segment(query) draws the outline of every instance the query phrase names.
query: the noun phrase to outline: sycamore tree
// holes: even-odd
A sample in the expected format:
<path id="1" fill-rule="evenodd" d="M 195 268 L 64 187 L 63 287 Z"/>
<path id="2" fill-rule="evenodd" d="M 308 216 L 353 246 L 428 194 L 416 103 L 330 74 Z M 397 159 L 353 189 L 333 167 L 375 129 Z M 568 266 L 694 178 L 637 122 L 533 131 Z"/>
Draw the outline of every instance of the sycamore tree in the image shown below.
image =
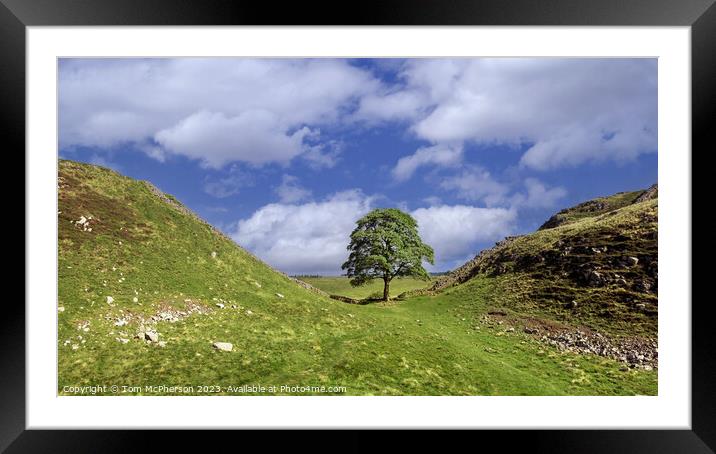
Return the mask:
<path id="1" fill-rule="evenodd" d="M 398 209 L 389 208 L 387 209 L 375 209 L 357 221 L 357 226 L 350 236 L 350 243 L 347 248 L 350 252 L 348 260 L 342 265 L 353 286 L 359 286 L 376 279 L 382 279 L 384 283 L 383 300 L 388 301 L 390 281 L 396 277 L 407 276 L 429 280 L 429 275 L 422 265 L 423 260 L 434 264 L 434 250 L 422 241 L 418 233 L 418 225 L 414 218 Z"/>

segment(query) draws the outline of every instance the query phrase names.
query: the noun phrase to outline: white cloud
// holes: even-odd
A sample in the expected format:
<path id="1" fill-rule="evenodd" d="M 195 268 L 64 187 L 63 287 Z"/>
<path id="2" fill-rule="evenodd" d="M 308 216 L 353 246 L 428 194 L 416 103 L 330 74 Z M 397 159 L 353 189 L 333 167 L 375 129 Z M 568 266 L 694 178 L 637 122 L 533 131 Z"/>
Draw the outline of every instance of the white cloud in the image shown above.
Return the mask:
<path id="1" fill-rule="evenodd" d="M 158 146 L 147 144 L 138 145 L 138 149 L 145 153 L 150 157 L 160 162 L 165 162 L 167 157 L 167 153 L 165 150 Z"/>
<path id="2" fill-rule="evenodd" d="M 314 202 L 298 205 L 281 203 L 269 204 L 259 209 L 250 218 L 239 221 L 235 232 L 231 237 L 240 245 L 248 249 L 275 268 L 288 273 L 308 273 L 335 274 L 340 272 L 341 265 L 348 257 L 347 247 L 350 235 L 358 218 L 370 211 L 374 199 L 366 196 L 356 189 L 337 193 L 321 202 Z"/>
<path id="3" fill-rule="evenodd" d="M 393 177 L 398 181 L 404 181 L 409 179 L 419 167 L 433 165 L 446 167 L 458 165 L 462 159 L 462 146 L 435 145 L 435 146 L 420 148 L 413 154 L 399 159 L 392 171 Z"/>
<path id="4" fill-rule="evenodd" d="M 350 65 L 346 60 L 314 59 L 181 58 L 177 59 L 61 59 L 59 77 L 60 147 L 87 146 L 110 147 L 127 143 L 137 144 L 140 149 L 155 138 L 165 153 L 174 153 L 201 160 L 206 166 L 219 167 L 228 162 L 241 161 L 257 164 L 269 162 L 287 162 L 304 151 L 311 151 L 302 143 L 308 131 L 318 126 L 336 122 L 365 94 L 374 92 L 381 85 L 369 72 Z M 150 156 L 160 159 L 166 156 L 151 147 L 146 149 Z"/>
<path id="5" fill-rule="evenodd" d="M 370 109 L 363 109 L 364 116 L 373 113 L 376 119 L 402 119 L 411 121 L 411 129 L 417 137 L 435 144 L 472 142 L 509 144 L 513 145 L 530 144 L 531 148 L 522 156 L 521 165 L 539 170 L 576 165 L 592 161 L 628 161 L 643 153 L 655 152 L 657 144 L 657 98 L 656 59 L 549 59 L 490 58 L 466 60 L 411 60 L 400 75 L 405 82 L 404 92 L 410 94 L 410 99 L 421 100 L 424 104 L 408 109 L 395 108 L 397 93 L 370 98 Z M 426 113 L 415 118 L 415 111 Z"/>
<path id="6" fill-rule="evenodd" d="M 524 183 L 526 190 L 526 194 L 520 193 L 513 196 L 511 200 L 512 206 L 522 209 L 523 208 L 531 209 L 538 208 L 550 208 L 556 205 L 557 200 L 564 198 L 567 194 L 566 188 L 558 187 L 550 188 L 535 178 L 527 178 Z"/>
<path id="7" fill-rule="evenodd" d="M 313 170 L 318 170 L 332 168 L 338 163 L 341 154 L 343 150 L 343 143 L 335 140 L 332 140 L 327 143 L 306 147 L 304 152 L 301 156 Z"/>
<path id="8" fill-rule="evenodd" d="M 340 59 L 281 59 L 182 58 L 176 59 L 61 59 L 59 75 L 59 147 L 90 146 L 109 148 L 130 142 L 160 161 L 173 153 L 201 160 L 206 166 L 219 167 L 229 162 L 242 161 L 260 165 L 267 162 L 286 163 L 300 154 L 317 167 L 334 166 L 336 156 L 316 143 L 305 144 L 310 131 L 335 123 L 394 121 L 405 122 L 416 137 L 432 144 L 451 144 L 452 151 L 465 142 L 530 145 L 521 160 L 521 166 L 541 170 L 605 160 L 627 161 L 656 149 L 657 128 L 656 59 L 483 58 L 477 59 L 419 59 L 387 62 L 397 73 L 397 83 L 381 82 L 374 74 Z M 457 156 L 448 159 L 417 152 L 396 167 L 397 178 L 408 178 L 419 165 L 453 165 Z"/>
<path id="9" fill-rule="evenodd" d="M 246 219 L 239 221 L 232 237 L 239 245 L 248 249 L 275 268 L 291 274 L 300 273 L 333 274 L 341 273 L 340 265 L 347 259 L 349 238 L 357 220 L 374 208 L 375 197 L 367 196 L 358 190 L 349 190 L 334 194 L 322 201 L 299 204 L 277 203 L 267 205 L 259 209 Z M 480 242 L 498 240 L 512 232 L 516 218 L 516 211 L 505 208 L 484 208 L 462 205 L 440 205 L 415 210 L 410 213 L 418 222 L 421 238 L 435 249 L 436 265 L 430 269 L 441 269 L 448 265 L 452 267 L 455 260 L 472 256 Z"/>
<path id="10" fill-rule="evenodd" d="M 354 117 L 359 120 L 401 120 L 418 118 L 428 103 L 428 100 L 423 93 L 417 90 L 405 90 L 379 94 L 371 94 L 366 96 L 361 99 L 359 108 Z"/>
<path id="11" fill-rule="evenodd" d="M 168 151 L 187 156 L 199 160 L 208 167 L 220 168 L 228 162 L 241 161 L 253 164 L 263 164 L 269 162 L 286 162 L 303 152 L 303 138 L 311 131 L 304 127 L 289 135 L 284 132 L 277 117 L 270 112 L 260 110 L 243 112 L 236 117 L 228 117 L 222 113 L 202 111 L 193 114 L 171 127 L 155 133 L 154 139 Z"/>
<path id="12" fill-rule="evenodd" d="M 283 175 L 281 185 L 275 188 L 275 192 L 279 197 L 281 203 L 287 204 L 299 202 L 310 197 L 311 195 L 311 191 L 304 188 L 298 183 L 298 178 L 291 175 Z"/>
<path id="13" fill-rule="evenodd" d="M 459 205 L 449 206 L 443 205 L 417 209 L 411 213 L 418 223 L 420 235 L 424 242 L 432 246 L 435 252 L 436 265 L 447 263 L 472 255 L 476 252 L 473 248 L 480 242 L 498 240 L 511 233 L 516 219 L 516 212 L 510 209 L 502 208 L 483 208 L 471 206 Z"/>
<path id="14" fill-rule="evenodd" d="M 509 190 L 508 186 L 496 181 L 487 170 L 476 166 L 472 166 L 463 170 L 458 174 L 446 178 L 440 183 L 441 188 L 448 190 L 454 190 L 459 198 L 473 202 L 483 200 L 487 206 L 493 206 L 503 202 Z"/>

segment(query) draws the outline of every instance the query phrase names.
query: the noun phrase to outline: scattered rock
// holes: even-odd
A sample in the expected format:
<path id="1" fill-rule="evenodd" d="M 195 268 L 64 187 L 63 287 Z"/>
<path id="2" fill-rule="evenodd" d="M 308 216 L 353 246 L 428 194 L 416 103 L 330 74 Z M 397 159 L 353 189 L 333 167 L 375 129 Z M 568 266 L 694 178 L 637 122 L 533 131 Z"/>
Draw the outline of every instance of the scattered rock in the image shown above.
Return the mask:
<path id="1" fill-rule="evenodd" d="M 134 296 L 132 300 L 133 302 L 134 303 L 138 303 L 138 299 L 135 295 L 135 298 Z"/>
<path id="2" fill-rule="evenodd" d="M 217 256 L 217 252 L 213 251 L 211 253 L 211 257 L 214 258 L 218 257 Z"/>
<path id="3" fill-rule="evenodd" d="M 65 308 L 63 306 L 59 306 L 57 310 L 59 311 L 57 312 L 64 312 Z"/>
<path id="4" fill-rule="evenodd" d="M 602 286 L 605 282 L 605 280 L 601 273 L 599 273 L 599 272 L 594 270 L 589 272 L 588 277 L 588 284 L 595 287 Z"/>
<path id="5" fill-rule="evenodd" d="M 636 257 L 631 256 L 626 258 L 626 264 L 631 267 L 636 266 L 640 260 Z"/>
<path id="6" fill-rule="evenodd" d="M 81 228 L 82 228 L 82 230 L 87 232 L 91 232 L 92 230 L 90 226 L 90 221 L 94 220 L 93 219 L 91 215 L 86 218 L 85 216 L 81 216 L 79 220 L 75 222 L 75 226 L 76 225 Z"/>
<path id="7" fill-rule="evenodd" d="M 524 330 L 525 333 L 528 334 L 534 334 L 538 333 L 538 330 L 533 328 L 527 327 L 525 327 Z"/>
<path id="8" fill-rule="evenodd" d="M 652 286 L 650 282 L 644 279 L 637 282 L 635 286 L 635 289 L 641 292 L 645 292 L 646 293 L 650 292 Z"/>
<path id="9" fill-rule="evenodd" d="M 153 331 L 148 331 L 144 333 L 144 338 L 149 341 L 152 342 L 157 342 L 159 341 L 159 337 L 157 333 Z"/>
<path id="10" fill-rule="evenodd" d="M 216 303 L 216 305 L 218 308 L 223 309 L 225 307 L 224 304 L 220 303 Z"/>
<path id="11" fill-rule="evenodd" d="M 611 358 L 624 363 L 630 367 L 638 367 L 642 368 L 647 365 L 655 368 L 658 364 L 657 340 L 637 338 L 611 339 L 598 333 L 576 330 L 551 333 L 541 337 L 543 341 L 562 350 L 577 353 L 588 353 Z"/>
<path id="12" fill-rule="evenodd" d="M 165 347 L 167 343 L 165 342 L 167 341 L 160 341 L 156 344 L 160 347 Z"/>
<path id="13" fill-rule="evenodd" d="M 107 304 L 111 304 L 110 305 L 114 302 L 114 298 L 111 296 L 107 296 L 106 299 Z"/>
<path id="14" fill-rule="evenodd" d="M 212 344 L 214 348 L 220 351 L 225 351 L 230 352 L 233 350 L 233 346 L 231 343 L 225 342 L 216 342 Z"/>
<path id="15" fill-rule="evenodd" d="M 129 339 L 125 338 L 123 338 L 117 337 L 116 340 L 121 343 L 123 344 L 127 344 L 129 341 Z"/>
<path id="16" fill-rule="evenodd" d="M 280 294 L 281 293 L 276 293 L 276 296 L 280 298 L 284 298 L 284 295 Z"/>

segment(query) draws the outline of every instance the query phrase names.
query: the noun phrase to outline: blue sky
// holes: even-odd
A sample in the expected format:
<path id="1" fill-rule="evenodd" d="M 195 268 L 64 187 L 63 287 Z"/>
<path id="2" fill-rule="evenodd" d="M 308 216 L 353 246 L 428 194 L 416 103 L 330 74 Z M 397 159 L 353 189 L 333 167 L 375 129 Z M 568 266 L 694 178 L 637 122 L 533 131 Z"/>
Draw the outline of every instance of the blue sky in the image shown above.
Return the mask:
<path id="1" fill-rule="evenodd" d="M 531 232 L 559 209 L 602 195 L 647 187 L 657 181 L 657 67 L 655 59 L 291 59 L 179 58 L 171 59 L 61 59 L 59 69 L 59 157 L 107 166 L 134 178 L 147 180 L 169 193 L 270 264 L 287 273 L 339 274 L 355 219 L 376 207 L 399 207 L 416 217 L 423 239 L 436 250 L 436 264 L 428 269 L 439 272 L 454 268 L 507 235 Z"/>

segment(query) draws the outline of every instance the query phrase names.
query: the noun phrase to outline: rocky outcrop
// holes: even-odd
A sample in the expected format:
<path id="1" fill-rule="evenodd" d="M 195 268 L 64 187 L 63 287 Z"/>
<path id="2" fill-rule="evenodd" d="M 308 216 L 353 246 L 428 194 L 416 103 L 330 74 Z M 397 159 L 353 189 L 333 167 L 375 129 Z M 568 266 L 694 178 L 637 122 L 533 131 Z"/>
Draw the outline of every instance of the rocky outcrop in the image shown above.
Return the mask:
<path id="1" fill-rule="evenodd" d="M 636 199 L 635 203 L 637 203 L 658 198 L 658 184 L 654 184 L 645 191 Z"/>

